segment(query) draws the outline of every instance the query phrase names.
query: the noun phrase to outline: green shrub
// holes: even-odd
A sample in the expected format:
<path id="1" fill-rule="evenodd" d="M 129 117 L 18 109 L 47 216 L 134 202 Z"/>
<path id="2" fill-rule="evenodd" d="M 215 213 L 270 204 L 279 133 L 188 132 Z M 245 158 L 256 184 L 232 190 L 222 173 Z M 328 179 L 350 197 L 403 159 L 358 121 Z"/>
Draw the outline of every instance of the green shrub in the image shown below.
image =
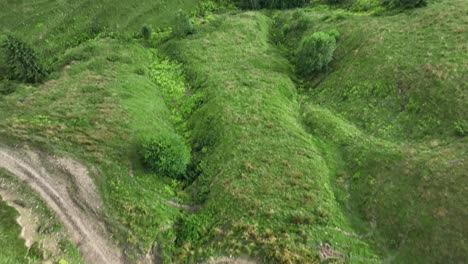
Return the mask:
<path id="1" fill-rule="evenodd" d="M 150 39 L 152 34 L 152 30 L 149 26 L 145 25 L 144 25 L 141 30 L 141 34 L 142 36 L 145 40 L 149 40 Z"/>
<path id="2" fill-rule="evenodd" d="M 179 10 L 176 14 L 173 23 L 173 36 L 178 37 L 182 37 L 195 33 L 195 30 L 192 22 L 189 16 L 185 11 L 181 10 Z"/>
<path id="3" fill-rule="evenodd" d="M 335 38 L 336 39 L 338 39 L 340 36 L 340 32 L 338 30 L 334 29 L 327 31 L 326 33 L 331 36 Z"/>
<path id="4" fill-rule="evenodd" d="M 328 4 L 340 4 L 345 2 L 347 0 L 326 0 L 324 1 Z"/>
<path id="5" fill-rule="evenodd" d="M 335 37 L 323 32 L 317 32 L 310 35 L 305 36 L 301 42 L 299 47 L 296 53 L 296 69 L 298 73 L 304 76 L 310 75 L 314 72 L 324 69 L 331 61 L 333 57 L 334 52 L 336 48 L 336 41 Z"/>
<path id="6" fill-rule="evenodd" d="M 427 1 L 425 0 L 382 0 L 383 5 L 388 7 L 391 8 L 405 8 L 403 9 L 411 8 L 422 7 L 427 5 Z"/>
<path id="7" fill-rule="evenodd" d="M 145 165 L 155 172 L 159 174 L 179 179 L 185 178 L 186 170 L 191 158 L 190 151 L 184 142 L 183 138 L 176 134 L 168 133 L 163 133 L 145 140 L 142 144 L 142 155 Z"/>
<path id="8" fill-rule="evenodd" d="M 5 95 L 11 94 L 11 93 L 15 92 L 16 88 L 17 87 L 15 83 L 7 80 L 3 80 L 5 81 L 0 81 L 0 94 Z"/>
<path id="9" fill-rule="evenodd" d="M 6 70 L 9 79 L 22 81 L 32 83 L 36 83 L 40 82 L 44 80 L 48 73 L 43 65 L 40 61 L 33 49 L 26 43 L 10 35 L 3 42 L 1 45 L 5 53 L 5 59 L 8 66 Z"/>
<path id="10" fill-rule="evenodd" d="M 310 0 L 234 0 L 236 1 L 232 1 L 239 7 L 245 9 L 259 9 L 263 8 L 280 9 L 292 8 L 305 6 L 307 4 L 311 2 Z"/>

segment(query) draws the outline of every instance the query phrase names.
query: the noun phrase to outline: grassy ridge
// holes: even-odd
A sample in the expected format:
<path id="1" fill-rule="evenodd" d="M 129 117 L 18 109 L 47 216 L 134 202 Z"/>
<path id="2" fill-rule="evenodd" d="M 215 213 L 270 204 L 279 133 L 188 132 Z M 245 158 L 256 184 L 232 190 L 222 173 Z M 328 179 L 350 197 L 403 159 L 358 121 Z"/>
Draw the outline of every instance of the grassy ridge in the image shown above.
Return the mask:
<path id="1" fill-rule="evenodd" d="M 317 255 L 322 243 L 329 242 L 335 250 L 343 252 L 343 257 L 353 261 L 371 261 L 376 258 L 365 241 L 337 230 L 347 230 L 352 233 L 352 228 L 338 205 L 333 192 L 329 177 L 331 173 L 314 140 L 302 127 L 295 87 L 289 76 L 289 64 L 269 42 L 270 19 L 259 13 L 244 13 L 237 15 L 221 16 L 215 26 L 202 27 L 198 34 L 183 40 L 172 42 L 168 49 L 183 62 L 197 92 L 202 92 L 205 96 L 203 105 L 193 114 L 188 123 L 191 129 L 194 149 L 199 151 L 198 178 L 191 187 L 197 199 L 205 204 L 187 224 L 194 232 L 185 237 L 181 237 L 182 257 L 189 257 L 193 249 L 204 248 L 200 255 L 226 251 L 230 254 L 245 252 L 263 257 L 266 261 L 285 262 L 311 262 L 318 261 Z"/>
<path id="2" fill-rule="evenodd" d="M 349 208 L 370 223 L 372 228 L 367 231 L 374 233 L 375 245 L 380 245 L 385 260 L 396 263 L 461 262 L 466 256 L 466 246 L 462 237 L 468 233 L 461 220 L 467 213 L 462 195 L 465 185 L 461 177 L 468 167 L 466 148 L 467 141 L 459 127 L 466 127 L 467 116 L 466 107 L 466 51 L 464 29 L 460 26 L 466 21 L 461 14 L 467 10 L 462 1 L 440 1 L 427 7 L 391 16 L 375 17 L 358 15 L 345 11 L 319 8 L 308 9 L 296 16 L 309 22 L 307 29 L 296 28 L 285 41 L 280 41 L 290 57 L 294 59 L 294 48 L 303 32 L 337 29 L 341 32 L 335 57 L 328 71 L 316 74 L 301 82 L 304 93 L 304 121 L 309 130 L 323 142 L 326 152 L 332 151 L 337 169 L 336 182 L 336 195 Z M 279 27 L 294 23 L 294 12 L 287 12 L 279 15 L 275 21 Z M 276 28 L 274 38 L 282 35 Z M 451 16 L 448 21 L 441 18 Z"/>
<path id="3" fill-rule="evenodd" d="M 394 15 L 377 17 L 354 14 L 343 10 L 311 9 L 305 11 L 305 16 L 310 18 L 310 31 L 338 29 L 341 35 L 330 71 L 312 76 L 311 83 L 304 85 L 309 88 L 311 101 L 338 112 L 364 130 L 374 135 L 387 138 L 407 139 L 411 140 L 444 136 L 452 137 L 457 135 L 460 126 L 467 127 L 468 117 L 467 88 L 466 63 L 467 59 L 466 30 L 463 25 L 467 23 L 465 14 L 467 10 L 465 1 L 437 1 L 424 8 L 420 8 Z"/>

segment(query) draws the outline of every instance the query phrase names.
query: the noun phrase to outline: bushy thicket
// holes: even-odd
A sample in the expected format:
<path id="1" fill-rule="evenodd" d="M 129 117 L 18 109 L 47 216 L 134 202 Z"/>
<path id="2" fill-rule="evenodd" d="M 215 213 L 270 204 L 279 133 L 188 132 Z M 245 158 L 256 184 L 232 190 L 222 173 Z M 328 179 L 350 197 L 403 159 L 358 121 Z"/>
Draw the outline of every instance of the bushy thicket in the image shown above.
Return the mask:
<path id="1" fill-rule="evenodd" d="M 234 3 L 239 7 L 245 9 L 258 9 L 263 8 L 282 9 L 298 7 L 301 7 L 311 2 L 309 1 L 311 0 L 233 0 Z"/>
<path id="2" fill-rule="evenodd" d="M 4 52 L 6 66 L 6 74 L 9 79 L 33 83 L 37 83 L 43 81 L 48 74 L 46 69 L 43 65 L 33 49 L 28 44 L 13 36 L 9 35 L 2 43 L 1 46 Z"/>
<path id="3" fill-rule="evenodd" d="M 141 30 L 141 34 L 142 36 L 145 40 L 149 40 L 151 38 L 152 34 L 152 30 L 148 25 L 144 25 Z"/>
<path id="4" fill-rule="evenodd" d="M 183 10 L 179 10 L 174 17 L 172 31 L 173 36 L 178 37 L 182 37 L 195 33 L 195 30 L 192 22 L 189 15 L 184 11 Z"/>
<path id="5" fill-rule="evenodd" d="M 274 23 L 272 31 L 272 41 L 277 45 L 286 49 L 288 53 L 288 57 L 291 59 L 293 56 L 298 43 L 299 43 L 305 33 L 312 27 L 313 23 L 311 18 L 305 14 L 303 10 L 299 9 L 299 10 L 291 13 L 289 12 L 277 14 L 274 18 Z"/>
<path id="6" fill-rule="evenodd" d="M 143 141 L 141 150 L 144 163 L 147 166 L 153 171 L 161 175 L 172 177 L 178 179 L 183 179 L 185 176 L 187 167 L 191 159 L 190 151 L 182 137 L 172 133 L 163 133 L 147 139 Z"/>
<path id="7" fill-rule="evenodd" d="M 382 0 L 383 5 L 384 5 L 390 8 L 413 8 L 425 6 L 427 5 L 427 1 L 425 0 Z"/>
<path id="8" fill-rule="evenodd" d="M 323 32 L 317 32 L 305 36 L 301 42 L 299 47 L 296 53 L 296 69 L 299 74 L 305 76 L 312 74 L 314 72 L 324 69 L 331 61 L 333 57 L 334 52 L 336 48 L 336 39 L 334 35 L 337 33 L 331 34 Z"/>

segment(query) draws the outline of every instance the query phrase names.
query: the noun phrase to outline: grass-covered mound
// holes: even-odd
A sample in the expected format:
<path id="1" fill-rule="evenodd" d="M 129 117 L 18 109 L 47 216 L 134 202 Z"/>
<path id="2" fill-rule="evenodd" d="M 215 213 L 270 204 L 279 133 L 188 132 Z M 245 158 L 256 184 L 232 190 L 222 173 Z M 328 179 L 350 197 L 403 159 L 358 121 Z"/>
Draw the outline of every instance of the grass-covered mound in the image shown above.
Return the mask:
<path id="1" fill-rule="evenodd" d="M 200 174 L 191 188 L 197 200 L 203 204 L 202 208 L 183 222 L 177 242 L 183 258 L 191 257 L 192 250 L 201 255 L 225 252 L 232 254 L 248 253 L 259 256 L 268 262 L 303 263 L 318 261 L 318 252 L 329 243 L 340 259 L 372 261 L 376 257 L 364 240 L 352 235 L 352 229 L 335 198 L 330 181 L 331 172 L 315 140 L 306 132 L 301 123 L 300 109 L 294 84 L 289 77 L 289 64 L 269 42 L 269 34 L 272 21 L 261 13 L 241 13 L 243 14 L 221 16 L 215 26 L 207 26 L 199 29 L 199 33 L 186 39 L 172 42 L 167 48 L 184 64 L 195 91 L 204 94 L 204 104 L 187 120 L 192 132 L 192 143 L 198 159 L 196 171 Z"/>

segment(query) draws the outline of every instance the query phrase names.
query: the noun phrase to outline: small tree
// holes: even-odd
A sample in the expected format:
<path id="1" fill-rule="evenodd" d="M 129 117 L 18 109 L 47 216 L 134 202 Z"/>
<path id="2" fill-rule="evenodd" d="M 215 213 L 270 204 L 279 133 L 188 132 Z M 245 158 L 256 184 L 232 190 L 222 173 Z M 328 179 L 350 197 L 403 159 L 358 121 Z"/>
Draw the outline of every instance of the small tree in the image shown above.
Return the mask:
<path id="1" fill-rule="evenodd" d="M 299 74 L 306 76 L 323 69 L 330 63 L 333 57 L 334 52 L 336 48 L 336 41 L 335 37 L 323 32 L 316 32 L 303 38 L 298 49 L 296 53 L 297 57 L 296 62 L 296 69 Z"/>
<path id="2" fill-rule="evenodd" d="M 34 50 L 26 43 L 10 35 L 6 39 L 0 46 L 4 49 L 6 63 L 8 64 L 7 68 L 7 72 L 9 79 L 24 81 L 24 82 L 37 83 L 43 81 L 47 75 L 47 71 L 37 56 Z"/>
<path id="3" fill-rule="evenodd" d="M 191 159 L 190 151 L 184 142 L 183 138 L 182 138 L 176 134 L 168 133 L 162 133 L 145 140 L 142 145 L 142 155 L 145 165 L 155 172 L 159 174 L 175 178 L 180 179 L 185 177 L 187 167 Z"/>
<path id="4" fill-rule="evenodd" d="M 191 20 L 189 16 L 185 11 L 181 10 L 179 10 L 176 14 L 173 23 L 173 35 L 177 37 L 183 37 L 187 35 L 195 33 L 195 30 Z"/>
<path id="5" fill-rule="evenodd" d="M 144 25 L 141 30 L 141 33 L 143 37 L 145 40 L 149 40 L 150 39 L 152 34 L 152 30 L 149 26 L 145 25 Z"/>

